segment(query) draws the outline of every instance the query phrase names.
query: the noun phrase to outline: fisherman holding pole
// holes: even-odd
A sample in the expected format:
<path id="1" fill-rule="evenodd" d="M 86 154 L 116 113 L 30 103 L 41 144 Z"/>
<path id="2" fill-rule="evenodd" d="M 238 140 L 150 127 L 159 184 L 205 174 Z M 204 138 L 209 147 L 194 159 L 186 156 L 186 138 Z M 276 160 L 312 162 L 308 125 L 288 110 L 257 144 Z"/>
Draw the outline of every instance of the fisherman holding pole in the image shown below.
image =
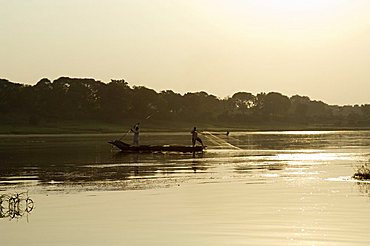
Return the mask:
<path id="1" fill-rule="evenodd" d="M 134 133 L 133 138 L 133 145 L 135 146 L 139 146 L 139 135 L 140 131 L 139 127 L 140 123 L 138 123 L 131 129 L 129 130 Z"/>

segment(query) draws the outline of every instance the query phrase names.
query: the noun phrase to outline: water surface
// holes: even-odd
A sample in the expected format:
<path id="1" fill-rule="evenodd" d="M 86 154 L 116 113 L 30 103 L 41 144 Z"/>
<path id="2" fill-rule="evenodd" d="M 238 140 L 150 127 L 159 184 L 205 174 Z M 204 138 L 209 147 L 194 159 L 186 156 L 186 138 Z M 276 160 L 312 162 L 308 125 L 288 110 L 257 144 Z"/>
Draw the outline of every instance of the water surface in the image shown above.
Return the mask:
<path id="1" fill-rule="evenodd" d="M 0 219 L 0 231 L 5 245 L 19 245 L 25 243 L 29 245 L 256 245 L 369 245 L 370 206 L 369 183 L 351 180 L 355 166 L 369 159 L 370 131 L 289 131 L 285 132 L 232 132 L 229 137 L 221 133 L 209 133 L 201 136 L 208 147 L 204 153 L 195 155 L 174 153 L 128 154 L 120 153 L 106 142 L 120 137 L 120 135 L 54 135 L 0 136 L 0 194 L 10 194 L 27 191 L 36 205 L 31 212 L 15 218 L 5 217 Z M 190 133 L 142 133 L 141 138 L 142 144 L 190 144 Z M 132 141 L 127 137 L 125 141 Z"/>

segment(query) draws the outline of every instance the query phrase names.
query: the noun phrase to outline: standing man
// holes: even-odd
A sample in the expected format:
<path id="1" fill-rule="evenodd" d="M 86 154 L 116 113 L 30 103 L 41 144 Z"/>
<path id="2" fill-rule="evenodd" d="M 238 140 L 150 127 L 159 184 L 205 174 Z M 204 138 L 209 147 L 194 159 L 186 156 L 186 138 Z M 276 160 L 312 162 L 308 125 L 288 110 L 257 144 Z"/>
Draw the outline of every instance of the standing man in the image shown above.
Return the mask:
<path id="1" fill-rule="evenodd" d="M 195 126 L 191 132 L 192 136 L 192 146 L 194 147 L 196 143 L 197 140 L 199 143 L 201 143 L 202 147 L 204 147 L 202 140 L 198 137 L 198 133 L 196 129 L 196 128 Z"/>
<path id="2" fill-rule="evenodd" d="M 139 125 L 141 123 L 137 123 L 132 130 L 130 131 L 134 133 L 133 138 L 133 145 L 135 146 L 139 146 L 139 132 L 140 134 Z"/>

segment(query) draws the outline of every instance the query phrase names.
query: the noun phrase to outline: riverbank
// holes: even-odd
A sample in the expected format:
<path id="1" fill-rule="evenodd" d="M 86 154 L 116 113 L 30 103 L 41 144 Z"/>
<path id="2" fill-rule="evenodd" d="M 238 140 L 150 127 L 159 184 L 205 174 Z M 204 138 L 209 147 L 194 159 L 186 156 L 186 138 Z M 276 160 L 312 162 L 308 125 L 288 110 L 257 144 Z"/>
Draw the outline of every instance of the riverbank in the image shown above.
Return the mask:
<path id="1" fill-rule="evenodd" d="M 356 127 L 327 125 L 309 125 L 287 124 L 277 123 L 273 124 L 269 123 L 261 124 L 235 124 L 215 123 L 199 123 L 189 122 L 147 121 L 145 122 L 141 122 L 141 131 L 144 132 L 183 131 L 187 131 L 195 125 L 200 131 L 204 130 L 211 131 L 261 131 L 276 131 L 295 130 L 299 131 L 320 130 L 370 130 L 370 127 Z M 52 122 L 43 123 L 38 125 L 33 125 L 22 123 L 12 123 L 0 124 L 0 134 L 73 134 L 96 133 L 108 133 L 127 132 L 139 120 L 132 119 L 126 122 L 120 123 L 109 123 L 90 121 L 74 121 Z"/>

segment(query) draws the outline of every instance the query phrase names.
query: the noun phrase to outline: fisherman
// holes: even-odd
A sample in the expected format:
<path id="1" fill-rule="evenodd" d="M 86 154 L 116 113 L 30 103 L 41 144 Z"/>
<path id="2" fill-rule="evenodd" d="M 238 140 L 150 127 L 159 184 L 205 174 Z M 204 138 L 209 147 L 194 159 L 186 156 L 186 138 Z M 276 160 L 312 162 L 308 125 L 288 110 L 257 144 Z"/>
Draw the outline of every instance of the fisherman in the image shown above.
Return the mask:
<path id="1" fill-rule="evenodd" d="M 135 146 L 139 146 L 139 132 L 140 134 L 139 125 L 141 123 L 137 123 L 130 131 L 134 133 L 133 138 L 133 145 Z"/>
<path id="2" fill-rule="evenodd" d="M 197 140 L 199 143 L 201 143 L 202 147 L 204 147 L 202 140 L 198 137 L 198 133 L 196 129 L 196 128 L 195 126 L 191 132 L 192 136 L 192 146 L 194 147 L 196 143 Z"/>

